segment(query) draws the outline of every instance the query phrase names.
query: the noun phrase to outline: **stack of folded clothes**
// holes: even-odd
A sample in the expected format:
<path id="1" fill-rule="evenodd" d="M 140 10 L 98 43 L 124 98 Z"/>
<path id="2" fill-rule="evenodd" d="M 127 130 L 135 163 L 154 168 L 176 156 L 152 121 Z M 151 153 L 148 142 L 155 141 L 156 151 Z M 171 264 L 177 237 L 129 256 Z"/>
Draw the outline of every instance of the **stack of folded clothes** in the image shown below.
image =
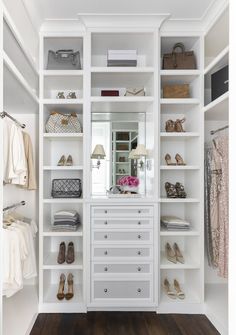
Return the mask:
<path id="1" fill-rule="evenodd" d="M 52 230 L 55 231 L 75 231 L 77 230 L 79 225 L 80 225 L 80 217 L 77 211 L 73 210 L 60 210 L 54 214 L 54 221 L 52 226 Z"/>
<path id="2" fill-rule="evenodd" d="M 190 229 L 190 223 L 178 217 L 174 216 L 161 216 L 161 226 L 164 230 L 165 229 L 169 231 L 173 231 L 176 230 L 185 231 Z"/>

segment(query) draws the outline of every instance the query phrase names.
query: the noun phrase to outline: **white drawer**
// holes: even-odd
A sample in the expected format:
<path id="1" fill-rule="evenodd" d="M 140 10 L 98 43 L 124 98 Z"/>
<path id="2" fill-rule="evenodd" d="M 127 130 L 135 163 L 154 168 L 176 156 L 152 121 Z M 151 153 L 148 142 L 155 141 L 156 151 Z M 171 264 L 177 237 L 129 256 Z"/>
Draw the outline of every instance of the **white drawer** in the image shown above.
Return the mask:
<path id="1" fill-rule="evenodd" d="M 91 271 L 95 274 L 104 274 L 102 275 L 109 274 L 150 274 L 152 271 L 152 265 L 147 263 L 119 263 L 92 263 L 92 267 L 93 271 Z"/>
<path id="2" fill-rule="evenodd" d="M 149 231 L 142 231 L 144 230 L 136 231 L 109 231 L 105 230 L 107 231 L 93 231 L 93 239 L 94 243 L 98 242 L 118 242 L 127 243 L 131 242 L 142 243 L 150 243 L 151 241 L 151 232 Z"/>
<path id="3" fill-rule="evenodd" d="M 102 218 L 109 217 L 118 217 L 116 218 L 125 217 L 148 217 L 153 216 L 153 207 L 149 206 L 96 206 L 92 207 L 92 216 L 95 217 L 104 217 Z"/>
<path id="4" fill-rule="evenodd" d="M 135 258 L 141 258 L 139 259 L 147 258 L 151 258 L 152 256 L 152 248 L 150 247 L 126 247 L 122 246 L 118 247 L 101 247 L 93 246 L 92 249 L 93 258 L 113 258 L 130 258 L 128 257 Z"/>
<path id="5" fill-rule="evenodd" d="M 99 281 L 95 280 L 93 283 L 93 293 L 94 299 L 150 299 L 151 294 L 150 293 L 150 280 L 136 281 Z"/>
<path id="6" fill-rule="evenodd" d="M 117 228 L 138 228 L 142 227 L 147 228 L 152 228 L 153 226 L 153 219 L 151 218 L 134 218 L 136 219 L 130 218 L 121 218 L 123 219 L 115 218 L 93 218 L 92 221 L 92 226 L 95 228 L 102 228 L 104 229 L 105 227 L 110 229 Z"/>

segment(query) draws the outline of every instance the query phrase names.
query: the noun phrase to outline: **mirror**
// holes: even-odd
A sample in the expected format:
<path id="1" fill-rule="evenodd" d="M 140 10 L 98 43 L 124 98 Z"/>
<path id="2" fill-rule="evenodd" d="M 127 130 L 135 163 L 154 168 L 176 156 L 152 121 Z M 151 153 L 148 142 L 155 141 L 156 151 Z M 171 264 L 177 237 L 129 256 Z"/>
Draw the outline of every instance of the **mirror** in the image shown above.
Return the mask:
<path id="1" fill-rule="evenodd" d="M 135 158 L 132 159 L 130 154 L 132 150 L 136 149 L 139 144 L 145 144 L 146 132 L 146 126 L 145 113 L 126 113 L 119 112 L 105 113 L 94 112 L 92 115 L 92 146 L 91 150 L 92 164 L 92 195 L 105 195 L 109 193 L 108 191 L 112 189 L 112 193 L 116 193 L 116 188 L 113 186 L 120 185 L 119 189 L 125 189 L 123 184 L 121 188 L 122 180 L 124 184 L 124 177 L 135 177 L 128 180 L 134 181 L 133 193 L 143 194 L 145 190 L 145 169 L 139 168 L 138 160 Z M 101 159 L 96 155 L 97 149 L 101 144 L 105 152 Z"/>

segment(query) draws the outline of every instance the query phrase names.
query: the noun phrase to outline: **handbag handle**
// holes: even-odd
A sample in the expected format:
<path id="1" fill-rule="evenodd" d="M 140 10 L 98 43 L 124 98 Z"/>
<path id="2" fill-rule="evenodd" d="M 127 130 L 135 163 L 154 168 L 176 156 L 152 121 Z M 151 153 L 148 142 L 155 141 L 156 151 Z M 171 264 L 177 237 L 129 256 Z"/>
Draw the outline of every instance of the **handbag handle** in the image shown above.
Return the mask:
<path id="1" fill-rule="evenodd" d="M 176 52 L 175 49 L 180 48 L 183 54 L 185 52 L 185 48 L 184 44 L 179 42 L 180 43 L 176 43 L 173 48 L 172 53 L 175 53 Z"/>
<path id="2" fill-rule="evenodd" d="M 75 51 L 72 49 L 61 49 L 56 51 L 57 54 L 64 53 L 72 53 Z"/>

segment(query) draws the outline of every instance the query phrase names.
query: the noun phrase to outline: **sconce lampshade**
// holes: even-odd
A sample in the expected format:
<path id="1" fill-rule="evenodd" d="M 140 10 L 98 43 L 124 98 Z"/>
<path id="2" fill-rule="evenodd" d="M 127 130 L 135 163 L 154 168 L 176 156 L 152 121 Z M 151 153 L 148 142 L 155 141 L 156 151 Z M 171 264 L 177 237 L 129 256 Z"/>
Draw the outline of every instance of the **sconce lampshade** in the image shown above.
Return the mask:
<path id="1" fill-rule="evenodd" d="M 104 159 L 106 155 L 105 152 L 103 145 L 99 144 L 98 143 L 95 147 L 91 156 L 92 159 Z"/>
<path id="2" fill-rule="evenodd" d="M 136 155 L 135 154 L 136 149 L 132 149 L 130 153 L 129 154 L 128 158 L 131 159 L 137 159 Z"/>
<path id="3" fill-rule="evenodd" d="M 139 144 L 135 150 L 134 155 L 137 157 L 135 158 L 140 157 L 147 156 L 148 154 L 148 152 L 144 144 Z"/>

